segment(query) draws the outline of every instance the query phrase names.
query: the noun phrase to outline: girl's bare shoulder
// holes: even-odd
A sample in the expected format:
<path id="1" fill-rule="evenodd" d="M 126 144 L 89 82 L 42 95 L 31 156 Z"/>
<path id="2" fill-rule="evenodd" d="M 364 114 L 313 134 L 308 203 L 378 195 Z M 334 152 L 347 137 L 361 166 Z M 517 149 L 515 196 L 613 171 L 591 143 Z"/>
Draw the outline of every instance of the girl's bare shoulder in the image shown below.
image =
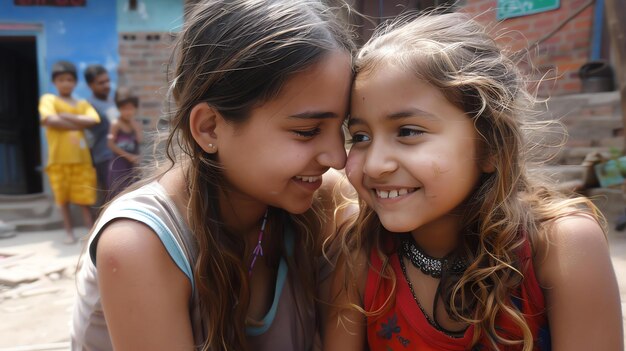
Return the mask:
<path id="1" fill-rule="evenodd" d="M 153 264 L 163 259 L 168 260 L 167 253 L 162 243 L 155 232 L 146 225 L 131 219 L 120 219 L 114 221 L 107 225 L 98 238 L 97 247 L 97 265 L 99 270 L 110 265 L 129 264 L 136 264 L 147 261 Z M 115 269 L 120 267 L 109 267 Z"/>
<path id="2" fill-rule="evenodd" d="M 607 238 L 604 230 L 596 218 L 589 214 L 577 212 L 573 212 L 550 221 L 542 226 L 533 243 L 536 270 L 539 281 L 545 286 L 553 284 L 563 272 L 563 264 L 571 267 L 583 260 L 607 261 L 608 253 L 608 247 Z"/>
<path id="3" fill-rule="evenodd" d="M 623 344 L 619 299 L 619 291 L 609 251 L 606 235 L 598 220 L 588 213 L 571 212 L 551 221 L 544 226 L 538 236 L 537 245 L 537 254 L 534 259 L 534 265 L 538 281 L 543 290 L 546 303 L 546 309 L 550 327 L 552 349 L 567 350 L 588 350 L 592 349 L 613 350 L 622 349 L 618 345 Z"/>
<path id="4" fill-rule="evenodd" d="M 122 219 L 111 223 L 102 231 L 97 248 L 97 272 L 102 304 L 107 320 L 112 341 L 116 349 L 141 349 L 162 350 L 181 349 L 182 345 L 189 345 L 182 348 L 192 349 L 193 340 L 188 310 L 191 293 L 191 282 L 172 260 L 155 232 L 145 225 L 129 219 Z"/>

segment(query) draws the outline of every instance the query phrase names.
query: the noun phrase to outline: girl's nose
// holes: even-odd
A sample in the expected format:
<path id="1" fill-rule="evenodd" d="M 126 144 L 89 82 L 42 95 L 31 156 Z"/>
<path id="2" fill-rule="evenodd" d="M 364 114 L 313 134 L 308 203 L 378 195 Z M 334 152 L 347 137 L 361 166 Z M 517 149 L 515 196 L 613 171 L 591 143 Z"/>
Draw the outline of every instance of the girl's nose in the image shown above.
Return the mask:
<path id="1" fill-rule="evenodd" d="M 365 159 L 363 167 L 363 172 L 369 177 L 374 179 L 382 177 L 389 173 L 393 172 L 398 168 L 398 164 L 392 150 L 384 145 L 384 144 L 372 142 L 369 146 L 365 156 Z"/>
<path id="2" fill-rule="evenodd" d="M 336 169 L 344 169 L 347 157 L 345 147 L 345 139 L 342 131 L 337 135 L 322 141 L 322 150 L 319 154 L 317 159 L 319 163 L 324 166 L 329 167 Z"/>

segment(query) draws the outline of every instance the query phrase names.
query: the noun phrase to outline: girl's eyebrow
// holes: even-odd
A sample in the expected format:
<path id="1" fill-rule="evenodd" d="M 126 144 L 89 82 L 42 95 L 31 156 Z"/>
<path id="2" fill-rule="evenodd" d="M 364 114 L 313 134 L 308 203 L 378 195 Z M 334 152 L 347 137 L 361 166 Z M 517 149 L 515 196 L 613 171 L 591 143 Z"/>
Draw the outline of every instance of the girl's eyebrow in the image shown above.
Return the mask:
<path id="1" fill-rule="evenodd" d="M 357 117 L 350 115 L 348 118 L 347 123 L 347 127 L 350 127 L 354 125 L 364 125 L 365 123 L 363 120 Z"/>
<path id="2" fill-rule="evenodd" d="M 416 108 L 410 108 L 405 110 L 404 110 L 390 114 L 385 118 L 392 120 L 402 119 L 404 118 L 420 116 L 421 117 L 425 117 L 429 119 L 438 119 L 438 117 L 429 112 Z"/>
<path id="3" fill-rule="evenodd" d="M 293 115 L 288 116 L 289 118 L 302 119 L 329 119 L 336 118 L 338 117 L 336 113 L 330 112 L 305 111 L 307 112 L 304 112 Z"/>
<path id="4" fill-rule="evenodd" d="M 394 120 L 398 120 L 413 117 L 422 117 L 428 119 L 435 120 L 439 120 L 439 117 L 431 113 L 415 108 L 409 108 L 409 109 L 396 112 L 390 114 L 385 117 L 385 119 Z M 348 128 L 353 125 L 360 125 L 365 124 L 365 121 L 357 117 L 350 115 L 347 124 Z"/>

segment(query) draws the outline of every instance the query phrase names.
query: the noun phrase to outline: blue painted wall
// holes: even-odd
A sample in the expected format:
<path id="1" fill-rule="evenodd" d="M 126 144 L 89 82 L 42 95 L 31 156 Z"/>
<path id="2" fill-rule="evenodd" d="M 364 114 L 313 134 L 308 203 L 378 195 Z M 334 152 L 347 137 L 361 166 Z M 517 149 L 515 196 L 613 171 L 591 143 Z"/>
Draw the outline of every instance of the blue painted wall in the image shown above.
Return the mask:
<path id="1" fill-rule="evenodd" d="M 117 30 L 116 25 L 116 3 L 112 1 L 95 0 L 87 1 L 87 5 L 83 7 L 22 6 L 15 6 L 12 1 L 2 0 L 0 4 L 0 23 L 19 23 L 40 24 L 43 28 L 37 39 L 44 41 L 37 46 L 45 52 L 38 52 L 38 57 L 42 62 L 43 72 L 39 71 L 40 79 L 39 93 L 56 92 L 50 80 L 50 70 L 53 63 L 59 60 L 69 60 L 76 64 L 79 71 L 79 83 L 75 91 L 75 96 L 79 98 L 85 98 L 91 94 L 83 78 L 83 70 L 89 64 L 98 63 L 104 65 L 109 71 L 113 82 L 117 81 L 117 67 L 119 63 Z M 0 35 L 13 35 L 10 31 L 4 32 L 0 31 Z"/>
<path id="2" fill-rule="evenodd" d="M 128 0 L 117 0 L 117 24 L 118 32 L 178 32 L 182 26 L 183 22 L 183 0 L 137 0 L 137 9 L 133 11 L 129 11 L 128 6 Z"/>

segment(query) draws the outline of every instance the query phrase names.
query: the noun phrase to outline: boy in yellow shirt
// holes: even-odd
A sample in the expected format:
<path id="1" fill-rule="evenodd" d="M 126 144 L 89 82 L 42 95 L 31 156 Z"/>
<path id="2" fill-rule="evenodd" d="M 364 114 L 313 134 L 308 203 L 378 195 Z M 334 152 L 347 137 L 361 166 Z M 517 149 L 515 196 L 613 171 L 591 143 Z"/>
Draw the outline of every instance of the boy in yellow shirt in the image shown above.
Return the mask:
<path id="1" fill-rule="evenodd" d="M 52 67 L 52 81 L 58 92 L 58 96 L 53 94 L 44 94 L 41 98 L 39 104 L 39 111 L 42 125 L 46 127 L 46 135 L 48 147 L 48 161 L 46 169 L 54 196 L 56 204 L 60 207 L 67 236 L 64 242 L 68 244 L 76 243 L 70 214 L 69 203 L 81 206 L 84 223 L 89 229 L 94 222 L 89 207 L 96 201 L 96 175 L 93 167 L 89 149 L 82 130 L 100 122 L 99 116 L 93 107 L 85 100 L 76 100 L 71 96 L 77 82 L 77 72 L 75 67 L 72 63 L 65 61 L 58 61 Z"/>

